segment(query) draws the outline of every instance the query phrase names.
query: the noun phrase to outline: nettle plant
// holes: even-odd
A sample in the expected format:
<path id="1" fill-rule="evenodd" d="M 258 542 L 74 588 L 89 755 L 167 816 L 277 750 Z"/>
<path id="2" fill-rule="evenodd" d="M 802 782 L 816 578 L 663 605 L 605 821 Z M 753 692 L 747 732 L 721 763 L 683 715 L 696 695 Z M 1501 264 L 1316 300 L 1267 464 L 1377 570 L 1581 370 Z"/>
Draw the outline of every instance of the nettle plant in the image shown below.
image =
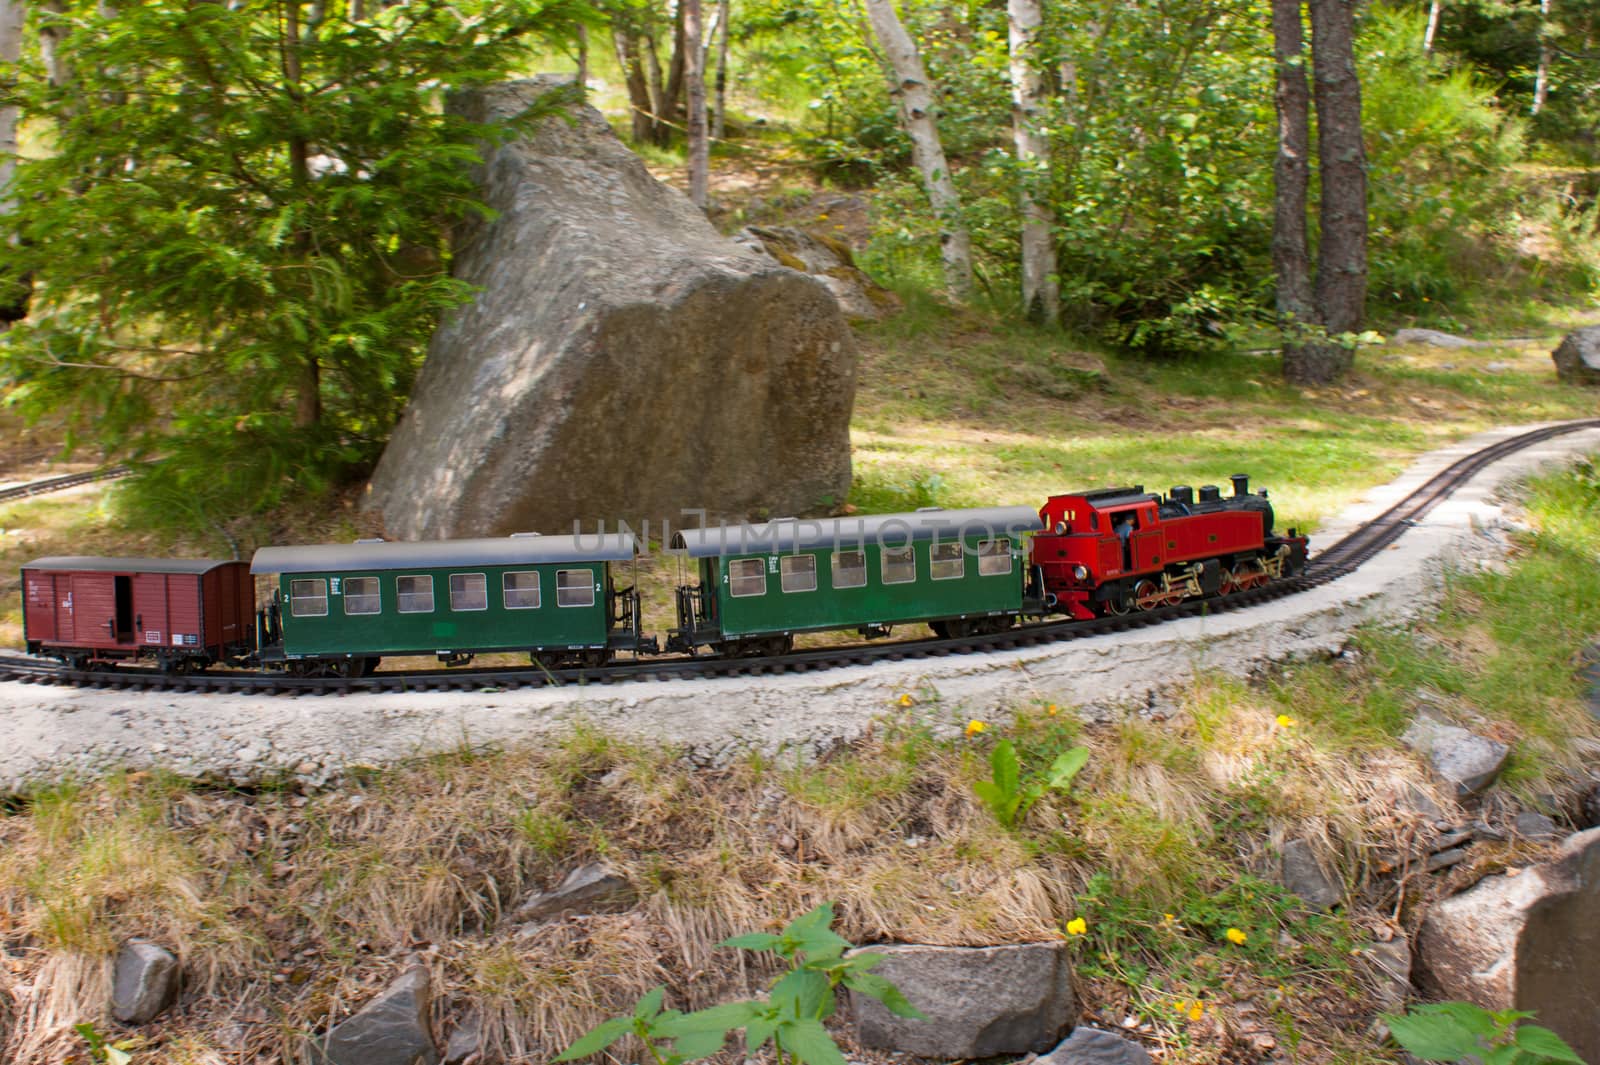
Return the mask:
<path id="1" fill-rule="evenodd" d="M 830 929 L 835 917 L 832 904 L 827 902 L 791 922 L 780 934 L 755 933 L 732 937 L 719 945 L 755 952 L 774 952 L 787 961 L 790 968 L 778 977 L 764 998 L 726 1003 L 690 1013 L 664 1008 L 665 988 L 659 985 L 638 1001 L 631 1015 L 607 1020 L 570 1045 L 555 1061 L 570 1061 L 598 1053 L 630 1034 L 641 1042 L 656 1065 L 678 1065 L 703 1059 L 720 1051 L 731 1033 L 743 1029 L 747 1052 L 753 1055 L 771 1041 L 781 1063 L 793 1061 L 813 1065 L 848 1065 L 823 1022 L 835 1012 L 837 993 L 841 986 L 876 999 L 899 1017 L 925 1018 L 889 980 L 869 971 L 882 960 L 882 955 L 853 952 L 853 945 Z"/>
<path id="2" fill-rule="evenodd" d="M 1514 1010 L 1492 1011 L 1464 1002 L 1446 1002 L 1413 1006 L 1405 1016 L 1382 1014 L 1396 1042 L 1411 1054 L 1425 1061 L 1454 1062 L 1472 1061 L 1492 1065 L 1585 1065 L 1576 1052 L 1554 1032 L 1541 1026 L 1518 1023 L 1533 1017 L 1533 1013 Z"/>

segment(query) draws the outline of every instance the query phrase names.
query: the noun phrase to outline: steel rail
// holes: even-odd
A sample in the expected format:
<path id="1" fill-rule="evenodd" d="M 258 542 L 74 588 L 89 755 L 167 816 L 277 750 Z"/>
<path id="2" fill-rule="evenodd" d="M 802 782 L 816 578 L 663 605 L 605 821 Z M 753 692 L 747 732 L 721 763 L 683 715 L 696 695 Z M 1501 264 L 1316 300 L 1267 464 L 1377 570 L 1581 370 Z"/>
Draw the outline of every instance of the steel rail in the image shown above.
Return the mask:
<path id="1" fill-rule="evenodd" d="M 356 692 L 496 691 L 553 685 L 579 685 L 815 671 L 885 661 L 938 657 L 1013 649 L 1136 629 L 1180 618 L 1225 613 L 1307 591 L 1350 574 L 1381 552 L 1485 467 L 1520 450 L 1572 432 L 1600 427 L 1600 418 L 1555 424 L 1505 439 L 1455 461 L 1391 507 L 1312 558 L 1304 574 L 1256 588 L 1150 610 L 1086 620 L 1052 621 L 1019 626 L 993 635 L 918 639 L 800 650 L 785 655 L 736 658 L 684 657 L 630 660 L 596 668 L 546 670 L 535 667 L 452 668 L 375 674 L 362 678 L 298 677 L 279 672 L 236 671 L 175 675 L 144 667 L 78 671 L 32 657 L 0 656 L 0 679 L 104 689 L 326 696 Z"/>
<path id="2" fill-rule="evenodd" d="M 0 503 L 41 495 L 99 481 L 115 479 L 127 476 L 133 472 L 130 467 L 119 465 L 96 470 L 60 476 L 0 489 Z"/>

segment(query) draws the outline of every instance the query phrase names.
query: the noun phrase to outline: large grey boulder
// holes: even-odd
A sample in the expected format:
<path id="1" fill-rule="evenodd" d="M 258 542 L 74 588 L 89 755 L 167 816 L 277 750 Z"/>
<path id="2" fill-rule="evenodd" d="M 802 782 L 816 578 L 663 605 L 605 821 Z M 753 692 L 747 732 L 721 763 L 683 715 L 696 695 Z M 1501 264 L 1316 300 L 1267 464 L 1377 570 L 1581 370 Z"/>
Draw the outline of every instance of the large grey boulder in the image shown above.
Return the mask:
<path id="1" fill-rule="evenodd" d="M 180 967 L 176 957 L 155 943 L 141 939 L 133 939 L 122 945 L 114 961 L 111 1013 L 118 1021 L 133 1025 L 147 1024 L 169 1007 L 175 1000 L 179 989 Z"/>
<path id="2" fill-rule="evenodd" d="M 733 237 L 736 242 L 791 268 L 812 275 L 832 293 L 846 317 L 852 320 L 873 321 L 885 318 L 898 311 L 900 306 L 899 298 L 875 282 L 856 265 L 849 245 L 836 237 L 789 226 L 746 226 Z"/>
<path id="3" fill-rule="evenodd" d="M 1559 379 L 1571 383 L 1590 386 L 1600 386 L 1600 326 L 1586 326 L 1573 331 L 1566 336 L 1551 355 Z"/>
<path id="4" fill-rule="evenodd" d="M 850 997 L 861 1044 L 929 1058 L 960 1059 L 1041 1052 L 1056 1045 L 1073 1021 L 1070 953 L 1065 943 L 1032 943 L 978 948 L 912 945 L 863 948 L 885 958 L 873 971 L 891 981 L 928 1019 L 918 1020 L 895 1016 L 875 1000 L 852 992 Z"/>
<path id="5" fill-rule="evenodd" d="M 1477 794 L 1493 782 L 1509 755 L 1509 747 L 1498 741 L 1476 735 L 1463 728 L 1445 723 L 1426 713 L 1419 713 L 1402 737 L 1402 742 L 1423 757 L 1438 776 L 1455 787 L 1458 799 Z"/>
<path id="6" fill-rule="evenodd" d="M 1587 1061 L 1600 1061 L 1600 1009 L 1596 1008 L 1596 989 L 1600 987 L 1600 902 L 1600 828 L 1570 836 L 1552 863 L 1523 868 L 1518 875 L 1489 876 L 1467 891 L 1434 904 L 1423 924 L 1418 941 L 1421 986 L 1441 998 L 1471 1001 L 1487 1009 L 1516 1009 L 1536 1011 L 1538 1022 L 1556 1031 Z"/>
<path id="7" fill-rule="evenodd" d="M 415 538 L 572 531 L 575 523 L 683 524 L 683 508 L 705 508 L 710 518 L 801 514 L 842 499 L 850 483 L 849 422 L 856 382 L 857 349 L 832 294 L 818 281 L 720 236 L 684 195 L 656 181 L 593 108 L 576 104 L 511 143 L 489 149 L 477 176 L 496 217 L 466 226 L 458 236 L 454 275 L 482 289 L 471 304 L 451 314 L 435 335 L 413 396 L 372 478 L 370 498 L 391 536 Z M 461 96 L 450 107 L 476 122 L 517 114 L 553 88 L 555 80 L 541 77 Z"/>
<path id="8" fill-rule="evenodd" d="M 378 996 L 351 1017 L 332 1028 L 321 1042 L 314 1044 L 312 1058 L 316 1065 L 437 1065 L 440 1061 L 431 1026 L 431 986 L 427 970 L 419 965 L 409 969 Z"/>

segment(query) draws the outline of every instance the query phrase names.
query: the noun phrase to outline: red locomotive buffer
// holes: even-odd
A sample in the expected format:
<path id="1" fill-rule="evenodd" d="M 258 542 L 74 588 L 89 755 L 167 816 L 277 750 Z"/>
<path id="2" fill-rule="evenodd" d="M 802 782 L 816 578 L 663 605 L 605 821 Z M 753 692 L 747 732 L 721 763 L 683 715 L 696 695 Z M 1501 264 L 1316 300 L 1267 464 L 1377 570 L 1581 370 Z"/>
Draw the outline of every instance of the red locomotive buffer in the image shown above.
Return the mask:
<path id="1" fill-rule="evenodd" d="M 1246 475 L 1232 476 L 1234 494 L 1226 499 L 1215 485 L 1202 486 L 1197 494 L 1188 486 L 1175 486 L 1168 496 L 1144 492 L 1142 485 L 1051 497 L 1040 513 L 1047 530 L 1033 539 L 1033 559 L 1056 609 L 1080 619 L 1171 605 L 1191 597 L 1224 594 L 1302 572 L 1307 561 L 1307 539 L 1291 528 L 1284 537 L 1273 534 L 1274 514 L 1265 490 L 1251 494 Z"/>

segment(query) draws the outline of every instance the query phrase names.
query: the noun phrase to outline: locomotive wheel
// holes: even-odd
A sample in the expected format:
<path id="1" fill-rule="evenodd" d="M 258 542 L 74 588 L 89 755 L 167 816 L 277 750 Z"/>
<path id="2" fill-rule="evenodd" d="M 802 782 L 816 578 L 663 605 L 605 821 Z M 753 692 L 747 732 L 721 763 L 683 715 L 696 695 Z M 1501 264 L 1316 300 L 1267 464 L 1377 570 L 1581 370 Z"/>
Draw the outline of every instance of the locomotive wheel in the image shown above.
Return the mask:
<path id="1" fill-rule="evenodd" d="M 1247 590 L 1268 583 L 1269 578 L 1258 561 L 1250 560 L 1236 564 L 1231 573 L 1231 582 L 1236 590 Z"/>
<path id="2" fill-rule="evenodd" d="M 1155 609 L 1165 604 L 1168 599 L 1156 581 L 1149 579 L 1144 579 L 1135 584 L 1132 594 L 1134 605 L 1141 611 L 1147 611 Z"/>
<path id="3" fill-rule="evenodd" d="M 1125 592 L 1102 601 L 1103 612 L 1109 616 L 1124 616 L 1132 609 L 1132 603 L 1129 595 Z"/>

